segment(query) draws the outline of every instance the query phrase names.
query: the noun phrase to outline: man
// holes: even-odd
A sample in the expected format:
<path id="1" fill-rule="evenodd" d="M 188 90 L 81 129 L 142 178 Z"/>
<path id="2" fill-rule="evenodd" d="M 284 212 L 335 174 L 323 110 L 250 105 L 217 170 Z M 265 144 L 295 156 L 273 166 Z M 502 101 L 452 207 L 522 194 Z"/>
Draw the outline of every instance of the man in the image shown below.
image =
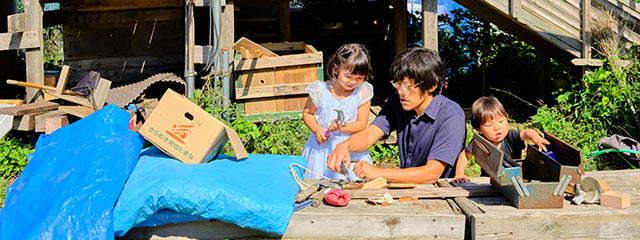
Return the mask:
<path id="1" fill-rule="evenodd" d="M 398 93 L 390 97 L 383 107 L 378 117 L 364 130 L 353 135 L 345 141 L 337 145 L 333 152 L 328 156 L 327 165 L 333 171 L 340 172 L 340 166 L 343 161 L 348 168 L 350 164 L 350 157 L 349 152 L 361 152 L 367 150 L 379 139 L 395 130 L 398 136 L 398 143 L 400 155 L 400 169 L 378 168 L 364 161 L 358 162 L 354 167 L 354 173 L 359 177 L 365 179 L 373 179 L 382 177 L 391 182 L 422 183 L 434 183 L 441 177 L 453 177 L 457 158 L 463 147 L 466 133 L 464 113 L 458 104 L 440 94 L 444 82 L 445 72 L 443 63 L 435 51 L 424 48 L 411 48 L 398 55 L 394 60 L 391 67 L 392 84 Z"/>

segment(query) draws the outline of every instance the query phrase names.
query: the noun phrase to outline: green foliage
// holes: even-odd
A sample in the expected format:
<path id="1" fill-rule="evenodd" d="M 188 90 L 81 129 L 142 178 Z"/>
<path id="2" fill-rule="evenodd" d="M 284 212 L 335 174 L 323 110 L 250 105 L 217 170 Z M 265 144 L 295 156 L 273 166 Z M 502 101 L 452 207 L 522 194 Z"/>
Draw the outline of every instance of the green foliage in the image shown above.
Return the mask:
<path id="1" fill-rule="evenodd" d="M 6 192 L 5 190 L 8 186 L 8 180 L 2 177 L 0 177 L 0 209 L 2 208 L 6 194 L 5 196 Z"/>
<path id="2" fill-rule="evenodd" d="M 62 25 L 57 25 L 53 26 L 44 28 L 43 35 L 44 35 L 43 39 L 44 49 L 43 47 L 44 65 L 45 69 L 52 70 L 58 70 L 62 68 L 63 63 L 64 59 L 63 40 L 62 29 Z"/>
<path id="3" fill-rule="evenodd" d="M 582 83 L 575 83 L 570 91 L 558 91 L 556 99 L 558 103 L 556 107 L 544 106 L 538 109 L 537 114 L 531 117 L 532 124 L 536 127 L 545 130 L 570 143 L 586 153 L 598 150 L 597 143 L 601 138 L 614 134 L 626 136 L 636 139 L 640 139 L 640 122 L 638 118 L 640 107 L 640 67 L 639 63 L 634 63 L 631 67 L 621 68 L 608 64 L 585 76 Z M 589 170 L 600 170 L 608 168 L 596 159 L 587 159 L 585 168 Z"/>
<path id="4" fill-rule="evenodd" d="M 27 155 L 34 151 L 34 147 L 32 144 L 26 143 L 21 139 L 9 136 L 4 138 L 0 139 L 0 177 L 7 178 L 19 175 L 27 164 Z"/>
<path id="5" fill-rule="evenodd" d="M 372 159 L 374 163 L 379 162 L 384 162 L 400 166 L 399 153 L 399 149 L 397 145 L 381 144 L 377 143 L 372 146 L 369 149 L 370 154 Z"/>

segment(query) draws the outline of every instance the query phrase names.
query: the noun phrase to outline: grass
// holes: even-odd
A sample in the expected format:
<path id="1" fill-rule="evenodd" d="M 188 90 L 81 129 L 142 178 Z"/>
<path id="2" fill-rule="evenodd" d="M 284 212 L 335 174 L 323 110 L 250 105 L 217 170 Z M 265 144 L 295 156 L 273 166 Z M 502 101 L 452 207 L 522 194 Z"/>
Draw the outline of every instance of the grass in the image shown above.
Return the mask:
<path id="1" fill-rule="evenodd" d="M 4 179 L 5 178 L 0 177 L 0 191 L 1 189 L 0 196 L 0 209 L 2 208 L 4 204 L 4 200 L 6 196 L 5 197 L 6 189 L 8 186 L 8 180 Z"/>

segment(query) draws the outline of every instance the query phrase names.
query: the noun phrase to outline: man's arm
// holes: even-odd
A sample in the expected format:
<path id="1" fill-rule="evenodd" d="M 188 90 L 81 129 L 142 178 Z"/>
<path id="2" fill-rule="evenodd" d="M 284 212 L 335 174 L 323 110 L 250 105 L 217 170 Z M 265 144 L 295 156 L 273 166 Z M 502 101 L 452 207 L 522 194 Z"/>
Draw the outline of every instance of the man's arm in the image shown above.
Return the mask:
<path id="1" fill-rule="evenodd" d="M 342 162 L 345 162 L 345 165 L 348 169 L 350 165 L 350 152 L 362 152 L 367 150 L 379 139 L 384 135 L 383 131 L 374 125 L 370 125 L 362 131 L 354 134 L 342 143 L 338 144 L 328 157 L 327 162 L 327 167 L 332 170 L 336 172 L 340 172 L 340 166 Z"/>
<path id="2" fill-rule="evenodd" d="M 386 178 L 389 182 L 406 183 L 416 183 L 423 184 L 421 183 L 430 184 L 435 183 L 439 178 L 447 165 L 447 164 L 438 160 L 428 160 L 426 165 L 422 166 L 402 169 L 390 168 L 377 168 L 365 161 L 361 161 L 354 166 L 354 172 L 359 178 L 373 179 L 381 177 Z"/>

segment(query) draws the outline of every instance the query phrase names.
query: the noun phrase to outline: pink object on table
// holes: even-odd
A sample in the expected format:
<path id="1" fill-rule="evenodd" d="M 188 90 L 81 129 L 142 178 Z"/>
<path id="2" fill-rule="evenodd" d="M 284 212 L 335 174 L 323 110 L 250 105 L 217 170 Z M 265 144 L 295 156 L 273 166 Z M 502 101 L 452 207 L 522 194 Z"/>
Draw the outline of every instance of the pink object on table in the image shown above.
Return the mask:
<path id="1" fill-rule="evenodd" d="M 351 199 L 350 195 L 345 191 L 340 189 L 331 189 L 330 191 L 326 193 L 324 198 L 326 203 L 331 205 L 338 206 L 347 206 Z"/>

